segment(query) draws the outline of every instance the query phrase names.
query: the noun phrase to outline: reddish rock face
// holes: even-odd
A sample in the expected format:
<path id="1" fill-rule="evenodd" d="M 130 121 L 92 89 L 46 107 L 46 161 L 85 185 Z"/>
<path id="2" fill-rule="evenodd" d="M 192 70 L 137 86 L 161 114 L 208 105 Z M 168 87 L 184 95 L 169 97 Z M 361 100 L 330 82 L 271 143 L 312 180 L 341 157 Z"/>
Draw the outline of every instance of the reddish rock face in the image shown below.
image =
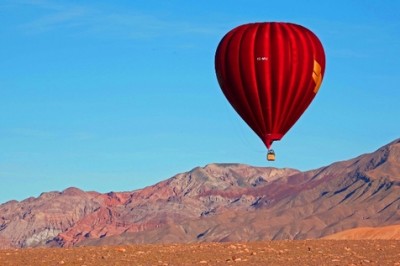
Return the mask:
<path id="1" fill-rule="evenodd" d="M 400 223 L 400 138 L 370 154 L 366 154 L 351 160 L 339 162 L 314 170 L 303 172 L 292 169 L 281 169 L 249 166 L 240 164 L 212 164 L 179 174 L 169 179 L 143 189 L 129 192 L 112 192 L 105 194 L 94 192 L 85 192 L 76 188 L 69 188 L 61 192 L 42 193 L 38 198 L 29 198 L 21 202 L 11 201 L 0 205 L 0 247 L 66 246 L 135 243 L 223 241 L 244 241 L 278 239 L 295 239 L 318 238 L 348 229 L 359 227 L 375 227 Z"/>

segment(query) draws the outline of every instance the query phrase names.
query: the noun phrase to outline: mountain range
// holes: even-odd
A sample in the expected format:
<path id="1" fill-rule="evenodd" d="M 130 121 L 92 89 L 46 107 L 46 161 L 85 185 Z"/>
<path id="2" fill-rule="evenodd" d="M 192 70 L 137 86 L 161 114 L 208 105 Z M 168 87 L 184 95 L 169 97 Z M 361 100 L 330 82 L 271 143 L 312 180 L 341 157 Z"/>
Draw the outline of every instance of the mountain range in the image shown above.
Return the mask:
<path id="1" fill-rule="evenodd" d="M 398 233 L 400 222 L 400 138 L 372 152 L 349 160 L 337 162 L 325 167 L 303 172 L 295 169 L 285 168 L 257 167 L 241 164 L 211 164 L 178 174 L 157 184 L 133 191 L 102 193 L 71 188 L 63 190 L 43 193 L 38 197 L 33 197 L 20 201 L 10 201 L 0 205 L 0 248 L 12 248 L 45 246 L 50 247 L 64 247 L 88 245 L 104 245 L 134 243 L 153 243 L 249 241 L 265 240 L 335 238 L 357 238 L 357 231 L 375 238 L 400 238 Z M 397 234 L 379 233 L 384 227 L 387 233 L 396 230 Z"/>

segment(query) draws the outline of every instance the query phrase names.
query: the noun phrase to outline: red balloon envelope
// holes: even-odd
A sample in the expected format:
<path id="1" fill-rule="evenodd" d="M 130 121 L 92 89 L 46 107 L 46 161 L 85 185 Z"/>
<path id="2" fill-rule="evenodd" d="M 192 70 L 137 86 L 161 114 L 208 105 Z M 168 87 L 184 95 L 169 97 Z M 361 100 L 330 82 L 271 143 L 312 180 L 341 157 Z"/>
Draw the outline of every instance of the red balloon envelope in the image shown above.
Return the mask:
<path id="1" fill-rule="evenodd" d="M 260 138 L 269 150 L 274 141 L 280 140 L 295 123 L 310 104 L 317 92 L 321 84 L 325 69 L 325 55 L 322 45 L 317 37 L 309 30 L 302 26 L 290 23 L 268 22 L 270 23 L 254 23 L 242 25 L 228 32 L 220 42 L 215 55 L 215 66 L 217 78 L 223 93 L 236 111 Z"/>

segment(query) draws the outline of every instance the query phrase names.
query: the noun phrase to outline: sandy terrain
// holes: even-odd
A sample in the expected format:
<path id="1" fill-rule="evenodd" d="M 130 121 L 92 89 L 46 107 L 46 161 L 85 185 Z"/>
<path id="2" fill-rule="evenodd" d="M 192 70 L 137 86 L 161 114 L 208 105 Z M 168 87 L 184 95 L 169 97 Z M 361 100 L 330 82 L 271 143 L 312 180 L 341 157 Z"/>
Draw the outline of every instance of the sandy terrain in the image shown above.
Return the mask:
<path id="1" fill-rule="evenodd" d="M 324 237 L 324 239 L 347 240 L 364 240 L 383 239 L 400 240 L 400 225 L 389 225 L 391 226 L 378 227 L 374 228 L 370 227 L 361 227 L 343 231 L 339 232 L 335 234 Z"/>
<path id="2" fill-rule="evenodd" d="M 131 265 L 281 265 L 400 265 L 400 240 L 354 240 L 350 241 L 342 240 L 306 240 L 304 241 L 277 241 L 242 243 L 213 243 L 191 244 L 140 245 L 93 247 L 61 248 L 36 248 L 5 250 L 0 250 L 0 265 L 7 265 Z"/>

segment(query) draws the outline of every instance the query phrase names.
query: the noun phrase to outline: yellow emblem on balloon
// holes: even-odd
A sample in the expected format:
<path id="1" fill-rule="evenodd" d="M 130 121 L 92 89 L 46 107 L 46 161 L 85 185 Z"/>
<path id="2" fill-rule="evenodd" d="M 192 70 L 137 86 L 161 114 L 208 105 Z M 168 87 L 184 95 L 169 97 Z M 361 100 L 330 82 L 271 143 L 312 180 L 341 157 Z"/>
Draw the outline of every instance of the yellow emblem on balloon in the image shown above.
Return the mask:
<path id="1" fill-rule="evenodd" d="M 322 71 L 320 64 L 315 60 L 314 59 L 314 64 L 312 77 L 315 83 L 316 84 L 314 89 L 314 93 L 317 93 L 319 89 L 322 82 L 322 78 L 321 69 Z"/>

